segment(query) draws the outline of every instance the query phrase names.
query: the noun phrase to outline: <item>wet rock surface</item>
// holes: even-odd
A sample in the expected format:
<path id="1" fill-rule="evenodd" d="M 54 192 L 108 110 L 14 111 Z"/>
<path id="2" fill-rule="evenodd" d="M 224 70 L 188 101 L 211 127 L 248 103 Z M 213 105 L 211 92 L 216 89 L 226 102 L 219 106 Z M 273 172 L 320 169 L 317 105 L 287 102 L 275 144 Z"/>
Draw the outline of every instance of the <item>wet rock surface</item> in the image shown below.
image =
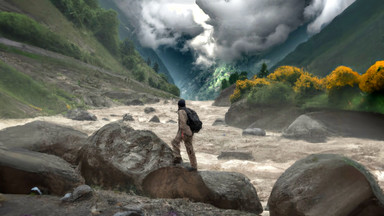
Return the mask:
<path id="1" fill-rule="evenodd" d="M 342 156 L 333 154 L 315 154 L 298 161 L 285 171 L 276 182 L 269 197 L 268 204 L 271 216 L 322 215 L 332 215 L 345 216 L 349 215 L 360 216 L 367 215 L 378 216 L 383 215 L 384 209 L 384 196 L 374 177 L 360 164 L 352 160 Z"/>

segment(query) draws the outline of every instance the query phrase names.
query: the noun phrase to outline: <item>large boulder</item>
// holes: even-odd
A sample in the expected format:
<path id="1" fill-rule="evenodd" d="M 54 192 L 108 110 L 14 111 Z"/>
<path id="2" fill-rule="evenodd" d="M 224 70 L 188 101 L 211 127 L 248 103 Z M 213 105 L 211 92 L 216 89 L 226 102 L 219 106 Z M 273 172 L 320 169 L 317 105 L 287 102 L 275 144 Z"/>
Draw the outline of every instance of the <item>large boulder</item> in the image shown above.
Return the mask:
<path id="1" fill-rule="evenodd" d="M 0 147 L 0 177 L 1 181 L 0 188 L 0 193 L 25 194 L 29 194 L 33 187 L 37 187 L 45 193 L 60 195 L 60 196 L 71 190 L 77 186 L 83 184 L 84 180 L 67 162 L 57 156 L 36 152 L 29 151 L 24 149 L 15 148 L 11 149 L 4 147 Z"/>
<path id="2" fill-rule="evenodd" d="M 263 210 L 256 191 L 255 189 L 247 177 L 239 173 L 218 172 L 210 171 L 191 172 L 183 167 L 166 167 L 157 170 L 151 173 L 144 179 L 143 188 L 146 194 L 158 198 L 188 198 L 194 201 L 199 202 L 209 203 L 217 207 L 227 209 L 235 209 L 260 214 Z"/>
<path id="3" fill-rule="evenodd" d="M 79 169 L 87 184 L 92 185 L 99 185 L 108 188 L 118 188 L 122 190 L 132 190 L 140 193 L 142 181 L 147 174 L 155 170 L 172 164 L 172 151 L 169 146 L 165 143 L 152 132 L 148 131 L 135 130 L 123 122 L 119 121 L 108 124 L 101 128 L 88 138 L 87 143 L 80 151 L 78 160 L 79 164 Z"/>
<path id="4" fill-rule="evenodd" d="M 33 121 L 35 122 L 28 123 L 24 125 L 6 128 L 0 131 L 0 142 L 5 146 L 9 148 L 17 147 L 39 152 L 56 155 L 73 164 L 76 159 L 78 151 L 85 142 L 88 136 L 84 133 L 78 131 L 71 128 L 43 121 Z"/>
<path id="5" fill-rule="evenodd" d="M 268 204 L 271 216 L 289 216 L 306 215 L 321 216 L 325 215 L 344 216 L 379 216 L 383 215 L 384 209 L 384 200 L 382 191 L 373 176 L 360 164 L 343 156 L 331 154 L 319 154 L 309 156 L 296 162 L 282 174 L 276 182 L 269 197 Z"/>
<path id="6" fill-rule="evenodd" d="M 324 141 L 327 137 L 336 135 L 337 136 L 354 137 L 384 140 L 384 114 L 339 110 L 321 110 L 319 111 L 313 111 L 299 117 L 284 131 L 283 136 L 288 138 L 303 139 L 308 141 L 317 142 Z"/>
<path id="7" fill-rule="evenodd" d="M 217 97 L 212 105 L 215 106 L 223 107 L 227 107 L 231 106 L 230 97 L 234 92 L 236 85 L 235 83 L 227 88 L 221 91 L 219 96 Z"/>
<path id="8" fill-rule="evenodd" d="M 262 128 L 266 130 L 281 131 L 290 125 L 297 117 L 301 115 L 304 111 L 300 109 L 293 106 L 282 106 L 276 107 L 257 105 L 253 105 L 249 104 L 245 99 L 240 101 L 232 104 L 228 111 L 225 115 L 225 120 L 226 124 L 231 126 L 238 127 L 243 129 L 248 128 Z"/>
<path id="9" fill-rule="evenodd" d="M 307 115 L 301 115 L 286 129 L 283 132 L 283 136 L 287 138 L 298 139 L 302 139 L 311 142 L 321 142 L 325 141 L 327 137 L 331 134 L 323 124 L 312 118 Z"/>
<path id="10" fill-rule="evenodd" d="M 373 139 L 384 140 L 384 114 L 363 112 L 356 111 L 334 110 L 324 110 L 322 111 L 307 113 L 309 117 L 323 124 L 327 129 L 329 131 L 339 136 L 351 137 L 366 138 Z"/>
<path id="11" fill-rule="evenodd" d="M 66 117 L 73 120 L 84 121 L 96 121 L 97 119 L 97 117 L 95 115 L 88 112 L 84 110 L 78 109 L 72 109 L 74 110 L 69 110 L 66 115 Z"/>

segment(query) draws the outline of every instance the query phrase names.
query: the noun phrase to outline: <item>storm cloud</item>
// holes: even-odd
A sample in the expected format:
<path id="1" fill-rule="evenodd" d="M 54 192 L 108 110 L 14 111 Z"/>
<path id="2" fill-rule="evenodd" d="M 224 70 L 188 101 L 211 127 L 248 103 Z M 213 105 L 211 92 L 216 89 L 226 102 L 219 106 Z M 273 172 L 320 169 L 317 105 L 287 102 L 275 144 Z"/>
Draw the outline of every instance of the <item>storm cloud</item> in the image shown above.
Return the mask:
<path id="1" fill-rule="evenodd" d="M 219 59 L 229 62 L 237 59 L 244 55 L 253 55 L 284 42 L 292 31 L 303 25 L 308 24 L 308 34 L 315 34 L 319 32 L 355 0 L 240 0 L 185 0 L 181 1 L 175 0 L 132 0 L 128 1 L 116 0 L 120 5 L 129 4 L 130 14 L 134 13 L 139 29 L 138 35 L 142 45 L 156 49 L 160 46 L 176 46 L 181 40 L 184 45 L 181 51 L 191 50 L 196 56 L 196 64 L 204 64 L 208 65 Z"/>

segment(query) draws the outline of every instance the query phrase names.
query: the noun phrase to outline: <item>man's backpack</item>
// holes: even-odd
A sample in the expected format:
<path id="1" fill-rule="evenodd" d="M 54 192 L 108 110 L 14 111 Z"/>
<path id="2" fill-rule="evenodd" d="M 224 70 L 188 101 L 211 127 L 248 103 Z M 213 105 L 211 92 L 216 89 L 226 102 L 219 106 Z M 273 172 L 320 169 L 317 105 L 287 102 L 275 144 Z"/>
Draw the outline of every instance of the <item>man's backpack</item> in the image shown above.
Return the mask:
<path id="1" fill-rule="evenodd" d="M 202 127 L 202 123 L 199 118 L 196 112 L 193 110 L 189 108 L 184 108 L 184 109 L 186 112 L 188 117 L 187 124 L 190 128 L 193 133 L 198 133 Z"/>

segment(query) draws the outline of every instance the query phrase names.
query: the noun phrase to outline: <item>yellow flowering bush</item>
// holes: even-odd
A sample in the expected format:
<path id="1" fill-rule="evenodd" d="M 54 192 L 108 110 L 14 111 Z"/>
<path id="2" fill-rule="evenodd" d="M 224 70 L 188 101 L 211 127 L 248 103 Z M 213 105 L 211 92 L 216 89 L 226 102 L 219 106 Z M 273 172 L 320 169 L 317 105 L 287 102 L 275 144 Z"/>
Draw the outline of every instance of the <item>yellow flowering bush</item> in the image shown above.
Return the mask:
<path id="1" fill-rule="evenodd" d="M 249 80 L 248 79 L 242 80 L 237 80 L 236 83 L 236 87 L 233 94 L 230 96 L 230 100 L 232 103 L 237 101 L 241 98 L 244 93 L 248 91 L 252 88 L 255 87 L 259 87 L 267 85 L 271 85 L 269 84 L 271 83 L 264 78 L 255 78 L 257 79 Z"/>
<path id="2" fill-rule="evenodd" d="M 381 92 L 384 91 L 384 61 L 378 61 L 368 69 L 365 74 L 362 75 L 360 79 L 359 88 L 363 91 L 369 93 L 377 92 Z"/>
<path id="3" fill-rule="evenodd" d="M 293 86 L 303 73 L 304 72 L 300 69 L 296 67 L 290 66 L 282 66 L 278 68 L 274 71 L 274 72 L 267 76 L 267 78 L 273 81 L 283 82 L 287 83 L 291 86 Z"/>
<path id="4" fill-rule="evenodd" d="M 356 72 L 351 69 L 351 68 L 344 66 L 339 66 L 333 71 L 325 78 L 326 86 L 327 90 L 331 90 L 349 85 L 349 86 L 354 87 L 354 86 L 359 84 L 360 79 L 360 75 Z"/>
<path id="5" fill-rule="evenodd" d="M 304 72 L 295 83 L 295 84 L 293 88 L 294 91 L 302 96 L 307 96 L 310 94 L 316 94 L 317 92 L 321 92 L 323 89 L 323 80 L 322 80 L 317 77 L 310 74 L 306 72 Z"/>

